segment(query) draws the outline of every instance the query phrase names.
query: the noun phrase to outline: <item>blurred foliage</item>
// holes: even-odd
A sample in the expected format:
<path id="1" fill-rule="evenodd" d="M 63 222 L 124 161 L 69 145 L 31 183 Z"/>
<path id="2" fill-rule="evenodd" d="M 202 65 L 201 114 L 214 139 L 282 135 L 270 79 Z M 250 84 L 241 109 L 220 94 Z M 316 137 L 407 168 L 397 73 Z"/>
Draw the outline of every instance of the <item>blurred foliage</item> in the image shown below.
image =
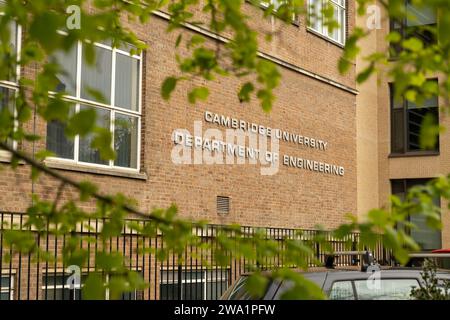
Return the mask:
<path id="1" fill-rule="evenodd" d="M 436 277 L 437 268 L 435 263 L 432 260 L 426 259 L 423 266 L 423 270 L 421 273 L 424 284 L 421 287 L 413 288 L 410 296 L 418 300 L 450 300 L 450 280 L 441 280 Z"/>
<path id="2" fill-rule="evenodd" d="M 281 74 L 274 64 L 258 57 L 260 41 L 272 41 L 274 34 L 265 34 L 262 40 L 258 36 L 261 31 L 253 28 L 243 6 L 263 7 L 261 19 L 278 19 L 287 24 L 306 14 L 304 0 L 276 1 L 278 5 L 266 1 L 222 0 L 154 0 L 72 0 L 9 0 L 1 6 L 0 27 L 0 79 L 18 79 L 18 89 L 13 108 L 2 108 L 0 114 L 0 145 L 12 152 L 11 167 L 16 169 L 19 159 L 32 165 L 32 178 L 37 179 L 42 172 L 50 174 L 51 170 L 43 166 L 41 161 L 51 153 L 42 150 L 33 155 L 17 152 L 3 141 L 31 142 L 41 139 L 23 125 L 32 119 L 33 112 L 46 121 L 57 120 L 67 125 L 67 137 L 94 135 L 93 146 L 100 151 L 103 159 L 114 159 L 110 132 L 96 126 L 96 117 L 91 111 L 85 110 L 74 114 L 63 92 L 51 94 L 57 84 L 56 76 L 64 71 L 62 66 L 47 58 L 61 50 L 67 52 L 79 42 L 83 41 L 85 62 L 92 64 L 95 60 L 94 42 L 112 41 L 112 46 L 131 45 L 130 53 L 138 53 L 148 48 L 124 22 L 147 23 L 157 9 L 170 15 L 167 32 L 177 33 L 174 49 L 178 72 L 168 76 L 161 85 L 161 96 L 167 101 L 182 82 L 203 83 L 190 89 L 185 99 L 192 104 L 209 99 L 208 82 L 221 77 L 235 77 L 242 82 L 236 89 L 237 98 L 243 103 L 257 98 L 263 111 L 270 112 L 275 100 L 274 92 L 281 80 Z M 182 258 L 185 247 L 189 244 L 204 248 L 208 247 L 193 227 L 204 228 L 206 222 L 191 222 L 178 218 L 176 206 L 142 213 L 136 210 L 140 205 L 123 195 L 106 195 L 89 181 L 75 183 L 67 178 L 53 175 L 62 182 L 54 200 L 43 200 L 34 195 L 32 204 L 27 211 L 26 228 L 33 231 L 18 230 L 14 225 L 4 232 L 6 245 L 14 251 L 30 252 L 38 259 L 49 260 L 54 258 L 35 243 L 33 233 L 66 235 L 66 242 L 61 259 L 65 265 L 73 264 L 84 267 L 89 253 L 81 245 L 76 231 L 82 224 L 88 231 L 90 219 L 106 219 L 97 241 L 102 242 L 121 233 L 125 227 L 149 238 L 164 233 L 164 248 L 157 251 L 157 259 L 164 260 L 172 252 Z M 448 112 L 450 85 L 449 75 L 450 17 L 450 2 L 446 0 L 412 0 L 416 6 L 426 5 L 437 11 L 440 23 L 429 31 L 439 40 L 434 44 L 425 46 L 419 38 L 404 38 L 394 30 L 386 36 L 387 49 L 366 56 L 367 66 L 355 79 L 361 84 L 381 70 L 385 70 L 394 83 L 396 95 L 418 104 L 437 94 L 442 100 L 442 112 Z M 317 263 L 314 251 L 317 244 L 332 252 L 328 236 L 320 232 L 312 237 L 299 233 L 294 238 L 284 239 L 286 245 L 279 248 L 275 240 L 267 238 L 263 229 L 247 234 L 238 226 L 226 226 L 218 231 L 214 260 L 217 265 L 227 265 L 226 251 L 232 251 L 236 258 L 242 257 L 254 261 L 253 273 L 248 282 L 248 289 L 254 297 L 260 296 L 271 278 L 290 280 L 294 285 L 283 296 L 288 299 L 321 299 L 325 297 L 319 288 L 288 267 L 293 266 L 305 270 L 311 261 Z M 404 201 L 392 196 L 392 208 L 371 210 L 363 222 L 350 215 L 347 223 L 332 231 L 333 238 L 344 240 L 353 232 L 360 232 L 359 249 L 372 249 L 381 238 L 386 248 L 391 249 L 399 262 L 406 264 L 409 252 L 419 250 L 419 246 L 399 224 L 414 228 L 408 221 L 409 215 L 423 215 L 430 227 L 441 228 L 440 209 L 432 203 L 435 196 L 450 200 L 450 176 L 441 176 L 425 186 L 413 188 Z M 108 283 L 94 271 L 84 285 L 84 298 L 103 299 L 106 287 L 110 290 L 112 298 L 119 298 L 120 294 L 146 285 L 140 275 L 126 268 L 125 257 L 118 252 L 99 251 L 95 258 L 97 267 L 110 276 Z M 372 31 L 356 28 L 348 36 L 338 70 L 343 73 L 354 68 L 354 60 L 360 52 L 359 42 Z M 440 128 L 428 117 L 422 127 L 421 145 L 425 148 L 435 145 Z M 406 14 L 403 0 L 377 1 L 390 19 L 404 19 Z M 227 40 L 224 46 L 199 35 L 188 36 L 184 29 L 187 24 L 226 36 Z M 67 8 L 70 4 L 81 7 L 81 29 L 66 29 Z M 24 29 L 19 57 L 10 45 L 9 25 L 16 23 Z M 324 23 L 330 31 L 338 27 L 330 5 L 323 7 Z M 58 197 L 67 184 L 79 191 L 79 200 L 63 200 Z M 18 63 L 20 68 L 37 67 L 37 77 L 16 76 Z M 84 212 L 79 203 L 95 201 L 98 208 L 93 212 Z M 365 15 L 367 6 L 374 3 L 369 0 L 358 0 L 358 14 Z M 284 265 L 268 266 L 266 260 L 279 255 L 284 257 Z M 124 219 L 131 213 L 147 221 L 144 226 Z M 393 59 L 389 44 L 402 47 L 401 52 Z M 276 270 L 271 275 L 260 271 L 266 266 Z M 102 98 L 98 92 L 90 90 L 91 95 Z M 427 79 L 437 76 L 440 84 Z"/>

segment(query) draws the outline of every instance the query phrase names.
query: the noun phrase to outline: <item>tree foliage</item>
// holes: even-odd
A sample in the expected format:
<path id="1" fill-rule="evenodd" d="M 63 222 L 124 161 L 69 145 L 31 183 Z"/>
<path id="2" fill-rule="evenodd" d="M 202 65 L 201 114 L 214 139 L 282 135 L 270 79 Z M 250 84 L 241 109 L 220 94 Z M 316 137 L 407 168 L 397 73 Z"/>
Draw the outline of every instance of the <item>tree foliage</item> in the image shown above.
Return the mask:
<path id="1" fill-rule="evenodd" d="M 433 261 L 426 259 L 423 266 L 423 270 L 421 273 L 424 284 L 421 287 L 413 288 L 411 292 L 412 297 L 418 300 L 450 300 L 450 281 L 446 280 L 439 280 L 436 276 L 437 269 L 436 265 Z"/>

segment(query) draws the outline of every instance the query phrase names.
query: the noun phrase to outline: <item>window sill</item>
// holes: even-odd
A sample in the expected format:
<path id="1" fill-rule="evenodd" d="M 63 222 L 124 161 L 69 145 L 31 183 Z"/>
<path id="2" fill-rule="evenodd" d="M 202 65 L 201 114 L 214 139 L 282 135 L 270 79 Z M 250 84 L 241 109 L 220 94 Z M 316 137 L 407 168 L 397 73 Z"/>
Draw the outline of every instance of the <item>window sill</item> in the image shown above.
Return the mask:
<path id="1" fill-rule="evenodd" d="M 325 36 L 322 34 L 309 27 L 306 28 L 307 32 L 308 32 L 338 47 L 341 49 L 344 49 L 345 45 L 338 42 L 330 38 Z"/>
<path id="2" fill-rule="evenodd" d="M 10 163 L 12 158 L 11 153 L 5 150 L 0 150 L 0 163 Z M 19 159 L 18 164 L 21 165 L 25 164 L 25 162 Z"/>
<path id="3" fill-rule="evenodd" d="M 50 158 L 52 159 L 46 159 L 44 162 L 47 167 L 54 169 L 79 172 L 90 173 L 100 175 L 104 175 L 120 177 L 133 179 L 146 180 L 148 177 L 146 173 L 136 172 L 124 169 L 114 168 L 105 168 L 97 166 L 93 166 L 76 163 L 70 163 L 64 160 L 56 159 Z"/>
<path id="4" fill-rule="evenodd" d="M 392 153 L 388 155 L 388 158 L 400 158 L 415 157 L 440 156 L 440 152 L 438 151 L 425 151 L 423 152 L 417 152 L 399 153 Z"/>

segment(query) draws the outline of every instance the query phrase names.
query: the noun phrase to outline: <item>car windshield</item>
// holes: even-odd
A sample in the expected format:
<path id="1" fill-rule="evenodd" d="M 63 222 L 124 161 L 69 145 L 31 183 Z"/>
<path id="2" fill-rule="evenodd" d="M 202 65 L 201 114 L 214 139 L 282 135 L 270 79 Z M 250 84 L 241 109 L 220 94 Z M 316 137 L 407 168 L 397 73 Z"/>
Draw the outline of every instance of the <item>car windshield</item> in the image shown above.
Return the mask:
<path id="1" fill-rule="evenodd" d="M 247 290 L 246 285 L 248 278 L 247 276 L 242 276 L 236 283 L 235 285 L 230 287 L 223 295 L 223 299 L 230 300 L 250 300 L 251 296 Z"/>

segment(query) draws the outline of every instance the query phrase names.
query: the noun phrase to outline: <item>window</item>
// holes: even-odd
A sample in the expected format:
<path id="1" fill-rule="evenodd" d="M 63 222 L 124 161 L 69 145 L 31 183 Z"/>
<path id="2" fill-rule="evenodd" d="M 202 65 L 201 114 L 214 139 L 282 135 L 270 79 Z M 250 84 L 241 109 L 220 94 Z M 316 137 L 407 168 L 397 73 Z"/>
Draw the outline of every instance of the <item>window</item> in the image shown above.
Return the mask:
<path id="1" fill-rule="evenodd" d="M 412 299 L 410 295 L 411 291 L 413 287 L 419 287 L 419 282 L 415 279 L 380 279 L 378 284 L 372 284 L 372 281 L 364 280 L 360 280 L 354 281 L 357 296 L 359 300 L 408 300 Z"/>
<path id="2" fill-rule="evenodd" d="M 335 282 L 332 286 L 329 297 L 330 300 L 355 300 L 355 297 L 352 282 L 350 281 L 338 281 L 340 282 Z"/>
<path id="3" fill-rule="evenodd" d="M 277 10 L 282 3 L 282 0 L 265 0 L 261 1 L 261 6 L 266 7 L 266 8 L 270 6 L 271 5 L 273 5 L 274 10 Z"/>
<path id="4" fill-rule="evenodd" d="M 83 275 L 80 284 L 69 284 L 68 282 L 70 274 L 60 273 L 47 273 L 43 278 L 43 284 L 42 288 L 43 292 L 43 298 L 46 300 L 81 300 L 82 297 L 81 292 L 83 284 L 86 278 L 86 275 Z"/>
<path id="5" fill-rule="evenodd" d="M 439 123 L 439 105 L 438 96 L 434 96 L 426 100 L 423 104 L 418 105 L 403 98 L 396 102 L 395 95 L 395 90 L 393 85 L 390 85 L 391 122 L 391 152 L 395 154 L 405 154 L 411 152 L 422 152 L 426 151 L 437 152 L 439 151 L 439 138 L 434 149 L 423 150 L 420 146 L 420 133 L 422 124 L 425 117 L 428 114 L 432 116 L 436 125 Z"/>
<path id="6" fill-rule="evenodd" d="M 141 56 L 132 55 L 124 48 L 114 49 L 107 43 L 94 43 L 96 58 L 95 65 L 88 65 L 82 57 L 85 49 L 85 44 L 79 43 L 70 52 L 62 52 L 55 54 L 53 58 L 64 68 L 65 73 L 58 76 L 59 83 L 54 91 L 65 92 L 67 100 L 73 103 L 73 112 L 89 109 L 95 110 L 97 115 L 97 126 L 110 130 L 113 137 L 113 148 L 116 152 L 116 159 L 107 161 L 101 158 L 98 150 L 91 146 L 93 136 L 77 137 L 72 141 L 66 138 L 64 134 L 65 125 L 56 121 L 47 123 L 47 149 L 55 153 L 58 158 L 78 163 L 91 164 L 113 167 L 129 168 L 139 170 L 141 108 L 140 101 L 141 65 Z"/>
<path id="7" fill-rule="evenodd" d="M 425 217 L 421 216 L 413 215 L 409 217 L 409 221 L 415 224 L 417 227 L 416 229 L 406 230 L 416 242 L 420 245 L 423 250 L 429 250 L 440 249 L 442 245 L 441 236 L 440 230 L 436 230 L 431 228 L 427 226 L 426 222 Z M 403 179 L 401 180 L 392 180 L 392 194 L 397 196 L 401 199 L 404 200 L 409 189 L 415 186 L 425 184 L 430 180 L 426 179 Z M 440 207 L 440 199 L 436 197 L 435 202 L 436 206 Z"/>
<path id="8" fill-rule="evenodd" d="M 225 299 L 228 300 L 251 300 L 252 298 L 246 287 L 248 281 L 248 277 L 246 276 L 242 276 L 232 287 L 227 290 L 228 291 L 225 295 Z"/>
<path id="9" fill-rule="evenodd" d="M 14 119 L 15 107 L 15 99 L 18 89 L 18 79 L 20 72 L 19 65 L 14 72 L 9 72 L 6 74 L 2 74 L 2 79 L 0 79 L 0 118 L 5 119 Z M 10 55 L 18 56 L 20 49 L 20 38 L 21 28 L 14 23 L 10 23 L 8 27 L 9 28 L 10 42 Z M 1 136 L 6 137 L 11 135 L 15 125 L 14 121 L 11 121 L 11 127 L 7 128 L 5 127 L 0 128 Z M 15 142 L 7 138 L 6 142 L 11 146 L 15 147 Z M 2 152 L 0 149 L 0 157 Z"/>
<path id="10" fill-rule="evenodd" d="M 211 300 L 218 299 L 224 293 L 228 286 L 228 270 L 218 269 L 206 270 L 182 271 L 180 280 L 179 282 L 178 271 L 176 270 L 161 270 L 160 289 L 160 299 L 165 300 Z M 178 295 L 181 291 L 181 297 Z"/>
<path id="11" fill-rule="evenodd" d="M 69 277 L 70 275 L 65 273 L 59 272 L 60 273 L 48 272 L 43 278 L 43 284 L 42 288 L 43 292 L 43 298 L 46 300 L 82 300 L 82 288 L 88 276 L 88 273 L 83 273 L 80 280 L 80 284 L 72 284 L 68 283 Z M 143 291 L 139 290 L 135 290 L 130 292 L 126 292 L 122 294 L 121 300 L 143 300 Z M 109 293 L 107 288 L 105 295 L 107 301 L 109 298 Z M 108 276 L 105 277 L 108 279 Z"/>
<path id="12" fill-rule="evenodd" d="M 346 0 L 308 0 L 308 12 L 309 28 L 319 33 L 329 39 L 342 45 L 346 44 L 345 43 L 346 33 Z M 333 19 L 340 25 L 331 32 L 330 33 L 326 19 L 324 19 L 323 11 L 328 7 L 326 6 L 331 6 L 334 12 Z"/>
<path id="13" fill-rule="evenodd" d="M 264 0 L 259 3 L 259 4 L 262 8 L 266 9 L 271 5 L 273 6 L 272 11 L 273 9 L 273 15 L 281 17 L 279 16 L 283 13 L 279 10 L 282 5 L 288 5 L 290 3 L 286 0 Z M 296 13 L 295 12 L 294 8 L 289 7 L 290 11 L 294 11 L 292 13 L 292 23 L 296 25 L 299 25 L 298 17 Z M 288 8 L 287 6 L 283 8 Z"/>
<path id="14" fill-rule="evenodd" d="M 13 275 L 9 275 L 3 274 L 0 278 L 0 300 L 13 300 L 14 298 L 14 277 Z"/>
<path id="15" fill-rule="evenodd" d="M 437 17 L 436 12 L 425 6 L 418 6 L 413 4 L 411 0 L 405 0 L 404 7 L 405 16 L 401 21 L 392 19 L 391 18 L 390 25 L 391 32 L 396 31 L 405 39 L 413 37 L 420 39 L 426 47 L 427 46 L 436 43 L 436 38 L 430 28 L 436 27 L 437 23 Z M 401 44 L 396 44 L 391 47 L 393 57 L 399 54 L 402 50 Z"/>

